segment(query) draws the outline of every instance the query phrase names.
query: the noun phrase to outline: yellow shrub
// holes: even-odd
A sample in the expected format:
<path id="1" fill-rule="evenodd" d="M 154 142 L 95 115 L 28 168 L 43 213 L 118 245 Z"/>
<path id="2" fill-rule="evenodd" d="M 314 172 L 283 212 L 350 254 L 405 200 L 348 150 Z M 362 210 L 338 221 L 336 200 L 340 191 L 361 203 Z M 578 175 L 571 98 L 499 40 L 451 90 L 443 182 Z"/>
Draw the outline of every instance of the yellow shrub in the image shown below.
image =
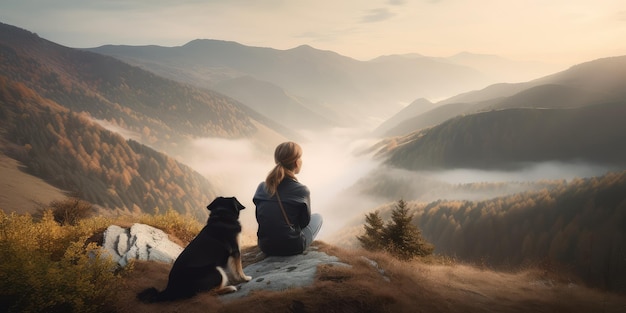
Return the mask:
<path id="1" fill-rule="evenodd" d="M 110 311 L 110 304 L 117 290 L 121 289 L 119 275 L 114 272 L 114 264 L 106 258 L 93 257 L 100 255 L 95 244 L 84 246 L 89 230 L 84 226 L 60 226 L 54 219 L 50 211 L 45 213 L 40 222 L 34 222 L 30 215 L 6 214 L 0 210 L 0 307 L 12 312 L 97 312 Z"/>
<path id="2" fill-rule="evenodd" d="M 151 215 L 144 214 L 138 218 L 126 217 L 111 218 L 95 217 L 79 220 L 75 223 L 62 225 L 57 222 L 51 210 L 43 211 L 40 219 L 34 220 L 31 215 L 7 214 L 0 209 L 0 310 L 10 312 L 112 312 L 117 292 L 125 289 L 121 277 L 133 269 L 132 263 L 120 271 L 109 258 L 100 257 L 100 251 L 95 243 L 84 244 L 91 235 L 100 233 L 110 225 L 122 223 L 137 222 L 147 224 L 161 229 L 175 236 L 186 244 L 200 231 L 203 225 L 191 217 L 182 215 L 171 209 L 163 214 Z"/>
<path id="3" fill-rule="evenodd" d="M 186 244 L 190 242 L 200 231 L 204 225 L 203 225 L 195 219 L 189 216 L 183 216 L 173 209 L 169 209 L 163 214 L 154 214 L 156 215 L 143 214 L 139 219 L 139 223 L 147 224 L 160 229 L 175 236 Z"/>

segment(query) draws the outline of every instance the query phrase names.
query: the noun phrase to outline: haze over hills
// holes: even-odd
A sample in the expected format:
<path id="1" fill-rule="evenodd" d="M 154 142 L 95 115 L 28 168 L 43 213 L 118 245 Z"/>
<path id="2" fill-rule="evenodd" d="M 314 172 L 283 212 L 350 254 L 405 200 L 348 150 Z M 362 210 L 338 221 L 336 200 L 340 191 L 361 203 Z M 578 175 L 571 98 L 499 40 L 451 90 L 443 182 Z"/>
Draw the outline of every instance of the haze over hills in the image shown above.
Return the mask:
<path id="1" fill-rule="evenodd" d="M 526 82 L 515 84 L 499 84 L 485 88 L 484 90 L 473 91 L 461 94 L 441 102 L 443 104 L 458 102 L 479 102 L 490 99 L 501 97 L 509 97 L 523 90 L 543 85 L 560 85 L 585 91 L 596 95 L 596 97 L 604 97 L 609 101 L 612 99 L 621 99 L 623 96 L 623 82 L 626 75 L 626 56 L 615 56 L 595 60 L 575 65 L 566 70 Z"/>
<path id="2" fill-rule="evenodd" d="M 437 105 L 424 98 L 421 98 L 416 100 L 382 123 L 373 131 L 374 135 L 378 136 L 407 134 L 407 133 L 414 129 L 413 126 L 409 126 L 409 131 L 406 131 L 398 125 L 409 119 L 407 117 L 420 116 L 425 113 L 435 109 Z M 389 132 L 392 128 L 395 132 Z"/>
<path id="3" fill-rule="evenodd" d="M 563 69 L 539 62 L 523 61 L 513 62 L 510 60 L 494 55 L 476 54 L 468 52 L 462 52 L 444 59 L 445 61 L 478 69 L 482 72 L 492 77 L 497 77 L 499 82 L 503 82 L 512 83 L 528 81 L 546 75 L 546 73 L 555 72 Z"/>
<path id="4" fill-rule="evenodd" d="M 0 70 L 4 91 L 0 100 L 4 122 L 2 136 L 2 152 L 20 161 L 26 168 L 26 173 L 43 179 L 60 190 L 78 194 L 98 206 L 112 210 L 152 212 L 157 206 L 164 210 L 171 208 L 200 217 L 206 216 L 203 208 L 212 196 L 218 193 L 219 181 L 210 182 L 196 172 L 140 143 L 176 156 L 193 147 L 194 141 L 199 138 L 246 138 L 258 140 L 258 148 L 264 150 L 287 137 L 298 138 L 295 133 L 273 122 L 247 107 L 219 93 L 186 85 L 166 79 L 106 56 L 64 47 L 40 38 L 34 34 L 10 25 L 0 24 Z M 91 119 L 133 140 L 126 142 L 85 121 Z M 19 115 L 35 118 L 30 124 L 19 124 Z M 123 158 L 110 164 L 105 162 L 103 158 Z M 118 148 L 128 157 L 119 157 Z M 100 147 L 104 141 L 111 150 Z M 103 167 L 94 172 L 93 165 Z M 25 181 L 16 176 L 16 181 Z M 143 171 L 150 169 L 152 174 Z"/>
<path id="5" fill-rule="evenodd" d="M 434 126 L 459 115 L 474 113 L 487 110 L 496 110 L 510 108 L 572 108 L 582 106 L 623 101 L 626 97 L 626 55 L 595 60 L 574 66 L 564 71 L 523 83 L 509 84 L 494 84 L 483 89 L 464 93 L 436 103 L 436 107 L 429 112 L 425 112 L 414 114 L 398 114 L 395 120 L 397 126 L 386 131 L 378 128 L 377 132 L 392 136 L 402 135 L 425 128 Z"/>
<path id="6" fill-rule="evenodd" d="M 279 122 L 290 129 L 300 129 L 317 130 L 340 126 L 346 126 L 345 122 L 339 121 L 337 117 L 329 110 L 322 112 L 323 106 L 318 107 L 308 108 L 305 100 L 301 99 L 289 94 L 281 88 L 275 85 L 265 81 L 261 81 L 249 76 L 242 76 L 235 78 L 221 81 L 212 86 L 213 89 L 237 99 L 243 103 L 255 103 L 254 109 L 269 119 Z"/>
<path id="7" fill-rule="evenodd" d="M 302 46 L 287 50 L 244 46 L 234 42 L 211 40 L 195 40 L 179 47 L 135 46 L 104 46 L 88 50 L 115 57 L 169 78 L 203 87 L 214 88 L 231 96 L 260 111 L 272 100 L 277 107 L 293 106 L 292 97 L 280 99 L 269 96 L 261 90 L 249 90 L 249 80 L 238 81 L 233 79 L 248 76 L 275 86 L 291 96 L 297 98 L 301 104 L 333 121 L 339 121 L 339 125 L 362 123 L 371 127 L 401 109 L 403 104 L 411 102 L 418 98 L 439 99 L 477 88 L 481 88 L 491 83 L 506 81 L 503 76 L 516 75 L 519 63 L 485 55 L 483 59 L 493 60 L 498 64 L 499 72 L 483 73 L 479 68 L 467 66 L 473 62 L 463 61 L 458 57 L 448 59 L 409 55 L 399 55 L 383 56 L 364 63 L 329 51 L 321 51 L 308 46 Z M 298 121 L 302 119 L 295 110 L 292 114 L 285 114 L 284 118 Z M 551 73 L 550 69 L 528 66 L 543 74 Z M 220 82 L 228 81 L 229 89 L 220 89 Z M 241 90 L 246 90 L 244 97 Z"/>
<path id="8" fill-rule="evenodd" d="M 41 38 L 27 31 L 5 24 L 0 24 L 1 63 L 0 68 L 5 75 L 15 81 L 24 83 L 29 88 L 73 111 L 89 113 L 93 118 L 105 121 L 121 129 L 137 134 L 137 139 L 157 148 L 172 152 L 180 148 L 180 144 L 194 137 L 210 137 L 237 138 L 253 136 L 265 129 L 273 131 L 283 136 L 296 136 L 292 132 L 243 105 L 217 92 L 197 88 L 166 79 L 106 56 L 64 47 Z"/>

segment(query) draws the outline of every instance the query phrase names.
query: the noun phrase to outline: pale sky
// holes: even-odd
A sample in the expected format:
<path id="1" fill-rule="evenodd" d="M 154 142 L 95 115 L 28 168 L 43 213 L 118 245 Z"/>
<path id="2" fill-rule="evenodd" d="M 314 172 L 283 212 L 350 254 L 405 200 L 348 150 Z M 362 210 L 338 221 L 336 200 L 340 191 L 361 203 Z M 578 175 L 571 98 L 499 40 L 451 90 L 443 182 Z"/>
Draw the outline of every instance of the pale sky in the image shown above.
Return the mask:
<path id="1" fill-rule="evenodd" d="M 44 38 L 66 46 L 81 48 L 110 44 L 179 46 L 195 39 L 216 39 L 234 41 L 250 46 L 269 47 L 282 50 L 306 44 L 322 50 L 329 50 L 360 60 L 368 60 L 382 55 L 416 53 L 428 56 L 445 57 L 464 51 L 475 53 L 497 55 L 514 60 L 535 61 L 569 65 L 609 56 L 626 55 L 626 1 L 622 0 L 167 0 L 0 0 L 0 21 L 32 31 Z"/>

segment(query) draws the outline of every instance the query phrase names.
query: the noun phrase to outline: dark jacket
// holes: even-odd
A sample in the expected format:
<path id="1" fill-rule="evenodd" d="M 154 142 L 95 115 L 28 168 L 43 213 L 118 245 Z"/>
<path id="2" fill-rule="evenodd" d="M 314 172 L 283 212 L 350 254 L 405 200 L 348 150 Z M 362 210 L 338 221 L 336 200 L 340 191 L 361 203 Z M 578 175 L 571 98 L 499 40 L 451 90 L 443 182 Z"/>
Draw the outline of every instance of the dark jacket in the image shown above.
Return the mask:
<path id="1" fill-rule="evenodd" d="M 278 186 L 277 190 L 289 220 L 293 224 L 295 231 L 290 228 L 286 222 L 278 202 L 276 195 L 270 196 L 266 190 L 265 186 L 265 182 L 260 183 L 252 200 L 256 206 L 256 217 L 258 224 L 258 245 L 263 252 L 269 255 L 295 255 L 303 252 L 305 248 L 305 240 L 300 230 L 309 224 L 311 216 L 310 199 L 310 190 L 304 185 L 291 178 L 285 178 Z"/>

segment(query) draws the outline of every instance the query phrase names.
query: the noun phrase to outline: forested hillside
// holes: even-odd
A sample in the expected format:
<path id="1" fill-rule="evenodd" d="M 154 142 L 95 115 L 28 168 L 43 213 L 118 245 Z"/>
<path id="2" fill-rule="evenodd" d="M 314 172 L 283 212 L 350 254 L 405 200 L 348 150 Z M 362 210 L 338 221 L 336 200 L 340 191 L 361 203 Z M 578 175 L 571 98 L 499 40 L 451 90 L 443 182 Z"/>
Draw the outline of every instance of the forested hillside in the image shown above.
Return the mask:
<path id="1" fill-rule="evenodd" d="M 206 205 L 216 196 L 216 190 L 205 178 L 188 167 L 163 154 L 131 140 L 127 141 L 118 134 L 109 131 L 94 123 L 84 114 L 72 112 L 52 101 L 44 98 L 23 84 L 11 82 L 5 77 L 0 76 L 0 147 L 5 153 L 23 163 L 29 172 L 44 179 L 56 187 L 78 195 L 83 199 L 109 210 L 141 211 L 151 213 L 157 210 L 164 211 L 170 208 L 203 220 L 207 217 Z"/>
<path id="2" fill-rule="evenodd" d="M 481 201 L 451 201 L 441 200 L 429 203 L 421 202 L 408 202 L 409 206 L 415 214 L 413 222 L 422 230 L 424 237 L 436 247 L 435 253 L 455 257 L 460 260 L 499 269 L 516 269 L 535 266 L 573 273 L 592 286 L 622 291 L 626 290 L 626 191 L 626 171 L 615 173 L 608 173 L 602 177 L 579 179 L 569 181 L 553 182 L 549 188 Z M 393 205 L 381 208 L 381 215 L 388 218 Z"/>
<path id="3" fill-rule="evenodd" d="M 477 262 L 486 261 L 491 265 L 502 267 L 537 262 L 554 262 L 556 266 L 563 266 L 574 271 L 586 281 L 594 285 L 616 290 L 626 290 L 626 192 L 626 172 L 608 174 L 598 178 L 576 179 L 550 190 L 522 194 L 480 202 L 436 202 L 416 208 L 416 222 L 438 248 L 438 252 L 455 255 L 463 259 Z"/>
<path id="4" fill-rule="evenodd" d="M 571 109 L 513 109 L 492 111 L 457 117 L 432 128 L 389 140 L 386 147 L 388 159 L 387 163 L 393 166 L 413 170 L 427 169 L 460 168 L 501 169 L 514 167 L 535 162 L 555 161 L 568 162 L 587 162 L 612 166 L 626 166 L 626 124 L 624 120 L 626 113 L 626 102 L 617 102 Z"/>
<path id="5" fill-rule="evenodd" d="M 199 89 L 160 77 L 112 58 L 89 52 L 64 47 L 43 39 L 32 33 L 6 24 L 0 24 L 0 70 L 9 80 L 22 83 L 42 96 L 76 112 L 87 112 L 94 118 L 107 121 L 116 126 L 138 134 L 138 140 L 163 150 L 173 151 L 181 141 L 194 137 L 242 138 L 256 133 L 258 125 L 265 125 L 281 132 L 289 133 L 245 106 L 225 96 L 212 91 Z"/>

